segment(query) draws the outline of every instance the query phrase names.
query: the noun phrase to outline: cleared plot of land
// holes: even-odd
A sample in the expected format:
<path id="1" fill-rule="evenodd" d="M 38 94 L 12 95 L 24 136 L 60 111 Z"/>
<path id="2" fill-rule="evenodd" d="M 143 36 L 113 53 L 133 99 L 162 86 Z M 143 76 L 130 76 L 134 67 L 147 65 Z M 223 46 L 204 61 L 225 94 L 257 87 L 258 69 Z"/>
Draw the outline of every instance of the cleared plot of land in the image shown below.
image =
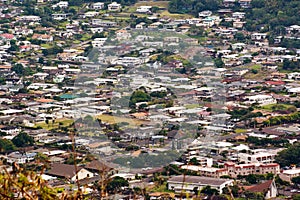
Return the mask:
<path id="1" fill-rule="evenodd" d="M 123 117 L 107 115 L 100 115 L 98 116 L 97 117 L 97 118 L 104 122 L 111 124 L 121 123 L 123 122 L 127 123 L 131 126 L 140 126 L 142 124 L 146 124 L 149 122 L 142 120 L 134 119 Z"/>
<path id="2" fill-rule="evenodd" d="M 292 108 L 296 109 L 294 105 L 282 104 L 271 104 L 263 106 L 262 106 L 259 108 L 267 111 L 285 111 L 290 109 L 294 109 Z"/>
<path id="3" fill-rule="evenodd" d="M 135 5 L 135 7 L 142 6 L 151 6 L 155 7 L 154 6 L 162 8 L 168 8 L 169 1 L 139 1 L 141 2 L 137 2 Z"/>
<path id="4" fill-rule="evenodd" d="M 198 104 L 189 104 L 184 106 L 188 109 L 192 109 L 202 107 Z"/>
<path id="5" fill-rule="evenodd" d="M 235 128 L 235 133 L 243 133 L 247 132 L 247 129 L 245 129 L 237 128 L 236 130 Z"/>
<path id="6" fill-rule="evenodd" d="M 36 123 L 35 127 L 40 127 L 47 130 L 55 129 L 61 127 L 66 127 L 71 125 L 74 121 L 71 119 L 61 118 L 63 119 L 56 119 L 53 124 L 52 120 L 50 120 L 49 119 L 48 124 L 46 122 L 42 122 Z"/>
<path id="7" fill-rule="evenodd" d="M 166 10 L 160 13 L 161 18 L 162 17 L 164 16 L 176 19 L 182 19 L 189 18 L 193 18 L 193 17 L 192 15 L 184 14 L 180 14 L 170 13 L 170 12 Z"/>

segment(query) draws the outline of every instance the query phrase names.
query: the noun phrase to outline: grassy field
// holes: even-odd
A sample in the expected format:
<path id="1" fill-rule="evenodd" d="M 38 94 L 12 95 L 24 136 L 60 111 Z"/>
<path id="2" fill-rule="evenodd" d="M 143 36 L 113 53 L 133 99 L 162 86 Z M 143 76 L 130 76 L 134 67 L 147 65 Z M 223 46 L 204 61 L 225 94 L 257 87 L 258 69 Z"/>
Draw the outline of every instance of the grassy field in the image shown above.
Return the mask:
<path id="1" fill-rule="evenodd" d="M 144 6 L 150 6 L 164 8 L 168 8 L 169 1 L 150 1 L 144 2 L 140 1 L 142 2 L 137 2 L 135 5 L 135 7 Z"/>
<path id="2" fill-rule="evenodd" d="M 164 16 L 169 17 L 175 19 L 189 18 L 193 18 L 193 16 L 186 14 L 173 14 L 168 12 L 168 7 L 169 1 L 149 1 L 145 2 L 141 1 L 142 2 L 137 2 L 134 6 L 126 7 L 124 11 L 128 13 L 134 13 L 139 16 L 139 15 L 143 15 L 135 13 L 136 9 L 140 6 L 147 6 L 158 7 L 162 9 L 164 10 L 162 11 L 158 11 L 158 15 L 159 13 L 162 18 Z M 147 16 L 146 14 L 145 17 Z"/>
<path id="3" fill-rule="evenodd" d="M 53 45 L 46 43 L 42 44 L 41 43 L 41 47 L 48 49 L 52 47 Z"/>
<path id="4" fill-rule="evenodd" d="M 248 66 L 244 67 L 251 70 L 244 76 L 246 79 L 261 80 L 265 77 L 266 77 L 270 74 L 268 73 L 270 72 L 261 70 L 261 66 L 259 65 L 253 65 L 252 66 Z M 252 69 L 253 70 L 256 70 L 257 72 L 258 73 L 253 73 Z"/>
<path id="5" fill-rule="evenodd" d="M 198 104 L 189 104 L 184 106 L 188 109 L 200 108 L 199 107 L 201 106 Z"/>
<path id="6" fill-rule="evenodd" d="M 235 128 L 235 133 L 244 133 L 248 131 L 245 129 L 237 128 L 236 130 Z"/>
<path id="7" fill-rule="evenodd" d="M 96 117 L 99 119 L 101 119 L 101 121 L 112 124 L 118 123 L 125 122 L 129 123 L 130 126 L 140 126 L 141 124 L 145 124 L 148 122 L 146 121 L 135 119 L 128 118 L 115 116 L 107 115 L 100 115 Z"/>
<path id="8" fill-rule="evenodd" d="M 260 109 L 261 109 L 272 112 L 273 111 L 288 110 L 290 108 L 296 107 L 292 105 L 282 104 L 268 104 L 270 105 L 261 106 Z"/>
<path id="9" fill-rule="evenodd" d="M 49 119 L 49 123 L 48 124 L 45 122 L 36 123 L 35 127 L 42 127 L 44 129 L 49 130 L 57 128 L 60 126 L 61 127 L 66 127 L 73 123 L 73 120 L 71 119 L 61 118 L 63 119 L 56 119 L 53 124 L 51 119 L 50 121 Z"/>
<path id="10" fill-rule="evenodd" d="M 192 18 L 194 17 L 192 15 L 184 14 L 174 14 L 169 12 L 169 11 L 166 10 L 160 13 L 161 18 L 162 17 L 164 16 L 175 19 Z"/>

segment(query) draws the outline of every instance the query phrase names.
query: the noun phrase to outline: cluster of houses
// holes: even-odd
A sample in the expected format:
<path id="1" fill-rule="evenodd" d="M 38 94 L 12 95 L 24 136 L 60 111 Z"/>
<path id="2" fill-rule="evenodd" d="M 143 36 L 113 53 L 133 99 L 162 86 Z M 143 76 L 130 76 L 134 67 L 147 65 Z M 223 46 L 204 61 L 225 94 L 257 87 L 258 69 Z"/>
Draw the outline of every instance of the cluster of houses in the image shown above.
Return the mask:
<path id="1" fill-rule="evenodd" d="M 135 157 L 144 153 L 155 154 L 172 150 L 183 153 L 183 160 L 170 163 L 197 176 L 180 175 L 167 177 L 168 189 L 179 195 L 183 190 L 191 194 L 207 186 L 217 190 L 220 194 L 227 188 L 235 184 L 234 180 L 252 174 L 256 175 L 271 174 L 291 183 L 292 178 L 300 176 L 300 169 L 294 166 L 280 166 L 274 159 L 282 148 L 268 147 L 260 149 L 245 143 L 247 137 L 275 139 L 285 138 L 292 144 L 298 141 L 299 127 L 291 121 L 279 126 L 271 126 L 270 122 L 271 118 L 286 116 L 298 111 L 297 103 L 300 91 L 300 73 L 296 71 L 282 71 L 282 66 L 288 62 L 299 64 L 300 50 L 280 46 L 282 39 L 299 39 L 300 25 L 285 26 L 285 33 L 275 38 L 275 45 L 270 45 L 268 33 L 245 31 L 246 13 L 242 11 L 234 12 L 235 0 L 222 0 L 225 8 L 214 12 L 208 10 L 199 12 L 195 18 L 175 18 L 157 15 L 152 6 L 145 5 L 137 6 L 131 16 L 132 20 L 143 18 L 139 23 L 125 24 L 121 14 L 128 12 L 125 5 L 115 2 L 108 3 L 98 2 L 86 4 L 74 17 L 68 1 L 53 2 L 42 0 L 37 0 L 37 8 L 48 6 L 51 12 L 48 16 L 56 26 L 43 27 L 44 16 L 24 14 L 20 8 L 1 2 L 0 11 L 11 9 L 11 13 L 0 18 L 9 20 L 5 26 L 1 25 L 0 42 L 0 124 L 1 140 L 11 140 L 21 132 L 25 132 L 35 140 L 35 147 L 4 152 L 0 149 L 2 153 L 1 158 L 6 161 L 8 167 L 14 164 L 24 165 L 34 164 L 40 154 L 47 156 L 51 164 L 41 177 L 54 187 L 71 184 L 79 180 L 81 185 L 90 185 L 90 193 L 94 192 L 91 183 L 101 180 L 101 173 L 107 173 L 113 177 L 119 176 L 129 181 L 130 187 L 134 188 L 137 184 L 151 186 L 150 177 L 164 169 L 151 166 L 149 170 L 131 169 L 110 162 L 114 158 L 131 156 Z M 73 154 L 67 146 L 73 143 L 64 130 L 70 128 L 69 121 L 74 122 L 78 133 L 75 140 L 76 148 L 81 150 L 77 155 L 79 159 L 85 160 L 89 152 L 105 157 L 104 161 L 92 160 L 79 165 L 77 170 L 73 165 L 67 164 Z M 266 199 L 279 196 L 274 180 L 269 180 L 258 184 L 250 186 L 243 185 L 243 189 L 254 192 L 263 192 Z M 200 40 L 196 37 L 189 37 L 194 29 L 205 31 L 205 40 Z M 257 114 L 250 119 L 232 114 L 235 110 L 247 110 L 247 116 Z M 237 4 L 244 9 L 251 9 L 251 0 L 239 0 Z M 134 102 L 132 98 L 136 90 L 142 93 L 143 98 Z M 159 199 L 160 195 L 152 193 L 150 199 Z M 127 162 L 129 168 L 134 168 L 134 163 Z M 90 116 L 94 122 L 84 123 Z M 289 107 L 277 110 L 276 105 Z M 222 64 L 216 68 L 217 60 Z M 237 129 L 243 129 L 243 133 L 238 133 Z M 200 59 L 192 54 L 200 54 Z M 139 151 L 131 151 L 132 146 Z"/>

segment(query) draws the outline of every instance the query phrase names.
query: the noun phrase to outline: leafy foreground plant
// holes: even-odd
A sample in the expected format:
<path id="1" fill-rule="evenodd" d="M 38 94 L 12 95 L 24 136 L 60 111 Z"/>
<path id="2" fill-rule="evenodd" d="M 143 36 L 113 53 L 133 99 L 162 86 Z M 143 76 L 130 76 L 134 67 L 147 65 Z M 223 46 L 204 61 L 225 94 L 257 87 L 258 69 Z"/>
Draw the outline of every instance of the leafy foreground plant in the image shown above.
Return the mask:
<path id="1" fill-rule="evenodd" d="M 23 169 L 16 165 L 14 165 L 12 173 L 5 170 L 0 175 L 0 199 L 6 199 L 4 200 L 13 199 L 27 199 L 34 200 L 41 199 L 46 200 L 55 199 L 59 199 L 63 200 L 68 199 L 83 199 L 82 191 L 77 191 L 72 194 L 62 193 L 58 194 L 56 190 L 48 185 L 46 181 L 44 181 L 40 175 L 32 171 L 23 170 Z"/>

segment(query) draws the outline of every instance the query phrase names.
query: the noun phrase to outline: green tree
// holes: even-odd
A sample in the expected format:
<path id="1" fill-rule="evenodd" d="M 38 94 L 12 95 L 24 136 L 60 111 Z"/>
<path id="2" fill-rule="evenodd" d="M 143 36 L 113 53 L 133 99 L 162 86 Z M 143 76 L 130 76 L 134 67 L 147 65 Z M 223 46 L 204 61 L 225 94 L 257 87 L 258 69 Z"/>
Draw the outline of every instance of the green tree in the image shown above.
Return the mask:
<path id="1" fill-rule="evenodd" d="M 19 134 L 12 139 L 13 144 L 18 147 L 23 147 L 32 146 L 34 143 L 34 139 L 26 133 L 24 132 L 20 132 Z"/>
<path id="2" fill-rule="evenodd" d="M 15 65 L 10 69 L 13 71 L 17 74 L 19 75 L 23 75 L 25 70 L 24 69 L 23 65 L 21 64 L 17 64 Z"/>
<path id="3" fill-rule="evenodd" d="M 16 149 L 15 145 L 12 143 L 12 141 L 5 139 L 0 139 L 0 152 L 3 152 L 12 151 Z"/>
<path id="4" fill-rule="evenodd" d="M 245 179 L 245 180 L 251 184 L 256 184 L 258 181 L 257 176 L 253 174 L 250 174 L 246 176 Z"/>
<path id="5" fill-rule="evenodd" d="M 128 181 L 121 177 L 116 176 L 116 177 L 113 178 L 107 185 L 107 191 L 110 193 L 114 193 L 118 191 L 123 187 L 127 187 L 129 186 L 129 182 Z"/>
<path id="6" fill-rule="evenodd" d="M 147 102 L 151 100 L 151 98 L 149 94 L 147 93 L 146 92 L 146 91 L 139 89 L 141 90 L 133 91 L 135 92 L 131 95 L 129 105 L 132 108 L 134 108 L 136 103 L 141 102 Z"/>
<path id="7" fill-rule="evenodd" d="M 300 176 L 296 176 L 298 177 L 294 177 L 291 179 L 292 183 L 293 183 L 298 186 L 300 183 Z"/>
<path id="8" fill-rule="evenodd" d="M 219 194 L 218 190 L 211 188 L 211 186 L 208 186 L 204 187 L 201 191 L 201 193 L 211 196 L 214 195 L 218 195 Z"/>
<path id="9" fill-rule="evenodd" d="M 199 162 L 195 157 L 193 158 L 188 162 L 193 165 L 198 165 L 199 163 Z"/>
<path id="10" fill-rule="evenodd" d="M 245 37 L 243 33 L 241 32 L 237 32 L 234 36 L 235 39 L 240 42 L 244 42 L 245 41 Z"/>
<path id="11" fill-rule="evenodd" d="M 214 63 L 217 68 L 221 68 L 224 67 L 225 64 L 224 63 L 221 58 L 215 58 L 214 61 Z"/>
<path id="12" fill-rule="evenodd" d="M 278 153 L 278 155 L 276 157 L 276 162 L 280 164 L 280 166 L 284 167 L 285 166 L 289 166 L 293 164 L 299 164 L 300 162 L 300 144 L 296 144 L 292 145 L 286 149 Z"/>

